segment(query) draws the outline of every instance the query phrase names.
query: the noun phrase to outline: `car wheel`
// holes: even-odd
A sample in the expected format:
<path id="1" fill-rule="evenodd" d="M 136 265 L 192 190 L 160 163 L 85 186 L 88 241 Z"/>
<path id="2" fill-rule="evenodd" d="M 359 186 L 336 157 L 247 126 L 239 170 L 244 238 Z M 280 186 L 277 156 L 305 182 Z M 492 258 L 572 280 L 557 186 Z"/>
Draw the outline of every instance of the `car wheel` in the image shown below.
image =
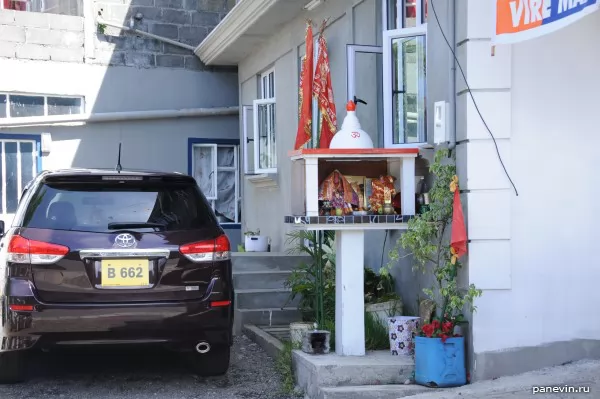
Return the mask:
<path id="1" fill-rule="evenodd" d="M 201 376 L 218 376 L 226 374 L 228 370 L 230 361 L 230 348 L 227 344 L 223 346 L 213 347 L 208 353 L 202 354 L 195 352 L 189 354 L 190 365 L 194 372 L 195 373 Z"/>
<path id="2" fill-rule="evenodd" d="M 15 383 L 22 382 L 24 378 L 24 353 L 13 351 L 15 352 L 6 352 L 0 353 L 0 384 L 10 384 Z"/>

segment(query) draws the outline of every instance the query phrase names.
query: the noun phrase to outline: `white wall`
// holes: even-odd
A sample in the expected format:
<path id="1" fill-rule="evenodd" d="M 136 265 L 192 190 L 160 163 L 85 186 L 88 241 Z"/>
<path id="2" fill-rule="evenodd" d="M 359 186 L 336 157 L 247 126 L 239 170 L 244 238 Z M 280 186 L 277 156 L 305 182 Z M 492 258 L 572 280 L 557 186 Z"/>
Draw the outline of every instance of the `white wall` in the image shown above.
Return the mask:
<path id="1" fill-rule="evenodd" d="M 596 317 L 600 297 L 596 231 L 600 215 L 600 178 L 597 167 L 600 132 L 598 125 L 598 108 L 600 49 L 597 40 L 600 35 L 600 11 L 571 26 L 547 36 L 512 46 L 512 74 L 509 101 L 511 112 L 506 116 L 510 129 L 508 160 L 510 173 L 519 191 L 519 196 L 505 195 L 503 201 L 487 202 L 487 206 L 474 207 L 469 204 L 469 228 L 508 210 L 509 222 L 501 222 L 509 236 L 509 265 L 497 265 L 493 246 L 474 264 L 472 251 L 469 266 L 474 284 L 501 277 L 507 281 L 507 289 L 487 289 L 477 302 L 478 310 L 473 319 L 474 349 L 476 353 L 542 345 L 553 342 L 580 339 L 600 339 L 600 318 Z M 467 167 L 488 172 L 490 162 L 496 163 L 497 159 L 471 158 Z M 483 115 L 494 121 L 496 127 L 504 124 L 490 112 L 495 105 L 492 101 Z M 506 185 L 506 177 L 493 173 L 486 176 L 490 179 L 500 179 Z M 498 96 L 495 100 L 497 108 L 503 109 L 506 102 Z M 499 136 L 507 133 L 499 129 Z"/>

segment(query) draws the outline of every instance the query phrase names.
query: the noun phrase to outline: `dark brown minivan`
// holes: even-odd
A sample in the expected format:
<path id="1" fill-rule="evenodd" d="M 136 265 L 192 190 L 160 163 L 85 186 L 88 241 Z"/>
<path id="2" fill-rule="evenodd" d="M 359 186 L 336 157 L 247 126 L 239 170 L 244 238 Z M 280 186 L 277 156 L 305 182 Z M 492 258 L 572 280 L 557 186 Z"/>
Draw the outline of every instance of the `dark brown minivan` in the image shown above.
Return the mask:
<path id="1" fill-rule="evenodd" d="M 2 321 L 0 355 L 0 382 L 15 382 L 23 379 L 24 351 L 35 348 L 50 349 L 65 345 L 160 344 L 186 352 L 197 372 L 204 375 L 219 375 L 227 372 L 232 341 L 233 311 L 233 291 L 230 243 L 193 177 L 172 173 L 85 170 L 42 172 L 25 189 L 11 227 L 6 230 L 1 224 L 0 265 L 0 292 Z"/>

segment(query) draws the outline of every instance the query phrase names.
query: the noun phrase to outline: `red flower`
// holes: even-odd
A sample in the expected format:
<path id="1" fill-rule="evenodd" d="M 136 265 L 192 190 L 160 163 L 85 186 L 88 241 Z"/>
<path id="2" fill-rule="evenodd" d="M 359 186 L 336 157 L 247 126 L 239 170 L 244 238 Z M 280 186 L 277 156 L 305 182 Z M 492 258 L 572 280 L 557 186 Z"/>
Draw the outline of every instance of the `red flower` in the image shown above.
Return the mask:
<path id="1" fill-rule="evenodd" d="M 452 322 L 448 321 L 442 323 L 442 331 L 445 333 L 449 333 L 452 331 L 453 327 L 453 326 Z"/>
<path id="2" fill-rule="evenodd" d="M 434 328 L 432 324 L 427 324 L 422 327 L 422 330 L 426 337 L 431 338 L 434 331 Z"/>
<path id="3" fill-rule="evenodd" d="M 435 330 L 439 329 L 440 328 L 440 324 L 439 320 L 436 319 L 432 321 L 431 324 Z"/>

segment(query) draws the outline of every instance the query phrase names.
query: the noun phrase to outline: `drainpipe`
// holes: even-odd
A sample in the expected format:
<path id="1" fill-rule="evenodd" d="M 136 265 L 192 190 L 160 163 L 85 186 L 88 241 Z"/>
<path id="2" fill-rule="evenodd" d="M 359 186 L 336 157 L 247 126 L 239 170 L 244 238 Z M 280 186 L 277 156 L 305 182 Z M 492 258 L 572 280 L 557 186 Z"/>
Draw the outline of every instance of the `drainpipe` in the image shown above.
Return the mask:
<path id="1" fill-rule="evenodd" d="M 51 116 L 35 117 L 24 117 L 0 119 L 0 128 L 4 128 L 34 126 L 47 126 L 77 124 L 100 123 L 141 120 L 171 119 L 201 117 L 233 116 L 239 114 L 239 107 L 235 106 L 229 107 L 200 108 L 186 109 L 117 112 L 85 114 L 78 114 Z"/>
<path id="2" fill-rule="evenodd" d="M 455 58 L 456 50 L 456 9 L 455 0 L 448 1 L 448 14 L 450 23 L 449 36 L 449 40 L 452 47 L 452 51 L 449 55 L 451 68 L 450 67 L 451 77 L 449 80 L 450 100 L 450 106 L 449 125 L 451 129 L 450 135 L 449 150 L 452 151 L 456 146 L 456 113 L 457 109 L 456 102 L 457 97 L 456 94 L 456 62 Z"/>
<path id="3" fill-rule="evenodd" d="M 190 50 L 193 52 L 196 47 L 189 45 L 173 40 L 133 28 L 127 27 L 117 23 L 106 21 L 98 16 L 97 21 L 98 25 L 105 25 L 117 28 L 124 31 L 137 34 L 143 36 L 147 37 L 170 44 L 176 46 Z"/>

